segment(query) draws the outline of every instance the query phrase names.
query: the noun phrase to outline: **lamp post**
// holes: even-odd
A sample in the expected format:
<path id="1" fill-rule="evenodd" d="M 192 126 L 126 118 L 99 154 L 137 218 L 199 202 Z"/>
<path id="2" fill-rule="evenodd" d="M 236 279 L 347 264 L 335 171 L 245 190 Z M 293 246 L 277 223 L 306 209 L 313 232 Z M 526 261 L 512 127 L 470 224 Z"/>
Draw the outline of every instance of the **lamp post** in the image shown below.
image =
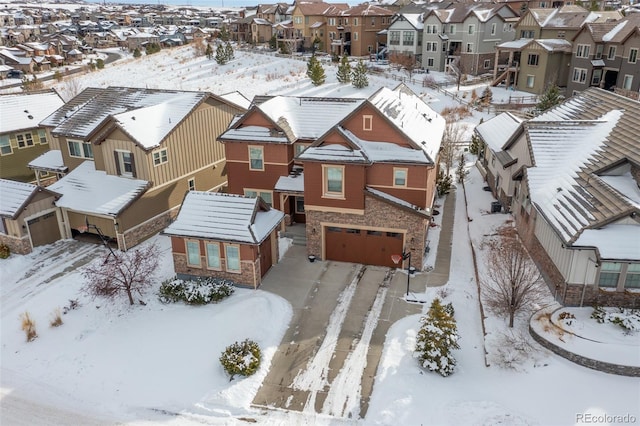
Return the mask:
<path id="1" fill-rule="evenodd" d="M 411 265 L 411 251 L 403 251 L 402 256 L 403 261 L 408 259 L 407 276 L 407 288 L 406 297 L 408 298 L 409 294 L 410 284 L 410 279 L 413 269 Z"/>

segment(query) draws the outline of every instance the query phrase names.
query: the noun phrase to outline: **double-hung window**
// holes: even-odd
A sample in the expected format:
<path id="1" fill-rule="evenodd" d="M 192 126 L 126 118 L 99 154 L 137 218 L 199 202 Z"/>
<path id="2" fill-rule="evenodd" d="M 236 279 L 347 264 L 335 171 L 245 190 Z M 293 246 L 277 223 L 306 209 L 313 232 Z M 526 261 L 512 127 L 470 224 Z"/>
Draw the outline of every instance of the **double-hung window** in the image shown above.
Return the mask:
<path id="1" fill-rule="evenodd" d="M 615 288 L 617 287 L 621 271 L 622 264 L 618 263 L 606 262 L 602 262 L 600 269 L 600 273 L 598 285 L 601 287 L 611 288 Z"/>
<path id="2" fill-rule="evenodd" d="M 194 266 L 201 267 L 200 250 L 200 244 L 198 240 L 186 240 L 187 264 L 190 266 Z"/>
<path id="3" fill-rule="evenodd" d="M 217 269 L 217 270 L 221 269 L 220 243 L 215 242 L 206 244 L 207 260 L 207 268 L 212 269 Z"/>
<path id="4" fill-rule="evenodd" d="M 7 135 L 1 135 L 0 138 L 0 155 L 7 155 L 12 154 L 12 149 L 9 136 Z"/>
<path id="5" fill-rule="evenodd" d="M 87 142 L 72 140 L 68 140 L 68 147 L 70 156 L 74 157 L 83 158 L 94 159 L 91 143 Z"/>
<path id="6" fill-rule="evenodd" d="M 225 244 L 225 252 L 226 266 L 226 270 L 232 272 L 241 272 L 240 261 L 240 250 L 238 245 Z"/>
<path id="7" fill-rule="evenodd" d="M 249 166 L 250 170 L 264 170 L 264 151 L 262 146 L 249 146 Z"/>
<path id="8" fill-rule="evenodd" d="M 160 165 L 168 162 L 168 152 L 166 148 L 164 148 L 153 152 L 153 160 L 154 166 L 158 166 Z"/>
<path id="9" fill-rule="evenodd" d="M 333 166 L 323 165 L 324 183 L 324 195 L 328 197 L 344 197 L 344 166 Z"/>
<path id="10" fill-rule="evenodd" d="M 405 168 L 394 168 L 393 171 L 394 175 L 394 179 L 393 186 L 400 187 L 406 187 L 407 185 L 407 176 L 408 170 Z"/>

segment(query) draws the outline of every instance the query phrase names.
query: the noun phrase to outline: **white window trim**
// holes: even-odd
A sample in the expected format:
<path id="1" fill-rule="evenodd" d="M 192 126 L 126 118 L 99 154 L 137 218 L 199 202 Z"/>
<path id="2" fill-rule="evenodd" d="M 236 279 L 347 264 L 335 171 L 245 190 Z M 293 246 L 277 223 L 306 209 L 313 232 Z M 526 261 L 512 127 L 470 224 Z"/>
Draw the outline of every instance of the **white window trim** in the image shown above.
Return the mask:
<path id="1" fill-rule="evenodd" d="M 323 193 L 322 197 L 324 198 L 341 199 L 345 199 L 345 166 L 335 165 L 326 165 L 322 164 L 323 189 Z M 337 168 L 342 170 L 341 193 L 335 192 L 328 192 L 328 169 Z"/>
<path id="2" fill-rule="evenodd" d="M 132 171 L 130 172 L 125 171 L 124 162 L 124 158 L 122 154 L 132 154 L 132 152 L 127 150 L 117 150 L 119 149 L 115 150 L 118 155 L 117 156 L 117 161 L 119 162 L 118 166 L 117 166 L 120 171 L 120 176 L 129 177 L 133 177 L 133 170 L 134 166 L 132 160 Z"/>
<path id="3" fill-rule="evenodd" d="M 629 52 L 628 63 L 633 63 L 633 64 L 637 63 L 638 59 L 639 51 L 640 49 L 636 48 L 631 48 Z M 632 61 L 631 60 L 632 55 L 631 54 L 634 50 L 635 52 L 635 59 L 636 60 Z"/>
<path id="4" fill-rule="evenodd" d="M 205 243 L 206 263 L 206 267 L 208 270 L 212 270 L 221 271 L 222 269 L 222 254 L 219 242 L 214 242 L 210 241 Z M 209 247 L 210 245 L 214 245 L 218 247 L 218 261 L 219 265 L 218 267 L 214 267 L 209 264 Z"/>
<path id="5" fill-rule="evenodd" d="M 248 148 L 249 166 L 249 170 L 256 171 L 264 171 L 265 169 L 264 152 L 264 146 L 256 145 L 249 145 Z M 261 151 L 261 156 L 260 154 L 262 166 L 261 168 L 255 168 L 252 166 L 251 151 L 253 149 L 257 149 Z"/>
<path id="6" fill-rule="evenodd" d="M 200 245 L 200 241 L 195 239 L 185 239 L 185 251 L 187 266 L 196 267 L 201 267 L 202 263 L 201 259 L 202 255 Z M 188 246 L 189 242 L 193 242 L 197 243 L 198 247 L 198 264 L 194 264 L 190 263 L 189 249 Z"/>
<path id="7" fill-rule="evenodd" d="M 10 151 L 11 152 L 3 153 L 1 151 L 0 149 L 0 155 L 5 156 L 5 155 L 9 155 L 13 154 L 13 148 L 11 144 L 11 139 L 8 134 L 7 136 L 6 134 L 6 139 L 8 143 L 6 146 L 8 146 Z"/>
<path id="8" fill-rule="evenodd" d="M 93 160 L 93 157 L 88 157 L 83 154 L 85 154 L 83 145 L 85 144 L 90 145 L 92 144 L 82 141 L 83 140 L 68 139 L 67 142 L 67 147 L 70 157 L 74 158 L 78 158 L 89 159 Z M 75 143 L 79 144 L 79 145 L 81 156 L 72 155 L 69 145 L 71 143 Z"/>
<path id="9" fill-rule="evenodd" d="M 393 187 L 404 188 L 408 187 L 408 168 L 400 168 L 394 167 L 393 170 Z M 404 184 L 400 185 L 401 184 L 396 184 L 396 173 L 398 173 L 399 172 L 404 172 Z"/>
<path id="10" fill-rule="evenodd" d="M 25 133 L 20 133 L 15 135 L 18 147 L 18 149 L 27 149 L 35 146 L 35 143 L 32 132 L 23 132 Z M 22 137 L 22 138 L 24 142 L 24 146 L 21 147 L 19 142 L 18 137 Z M 31 145 L 27 144 L 27 135 L 30 135 Z"/>
<path id="11" fill-rule="evenodd" d="M 572 76 L 572 82 L 573 82 L 581 84 L 586 84 L 587 79 L 586 78 L 587 73 L 587 69 L 576 67 L 575 66 Z M 585 81 L 581 81 L 582 72 L 584 72 L 585 77 Z M 578 78 L 576 80 L 576 72 L 579 71 L 581 72 L 578 74 Z"/>
<path id="12" fill-rule="evenodd" d="M 372 131 L 373 129 L 373 115 L 364 115 L 362 116 L 363 120 L 363 131 Z"/>
<path id="13" fill-rule="evenodd" d="M 196 186 L 195 177 L 191 178 L 189 178 L 187 182 L 188 186 L 188 190 L 190 191 L 194 191 L 196 190 Z"/>
<path id="14" fill-rule="evenodd" d="M 225 265 L 225 270 L 230 273 L 234 273 L 241 274 L 242 272 L 241 252 L 239 244 L 236 244 L 224 243 Z M 228 251 L 227 251 L 229 247 L 233 247 L 237 248 L 238 252 L 238 269 L 230 269 L 228 259 L 229 259 L 228 255 Z"/>
<path id="15" fill-rule="evenodd" d="M 623 83 L 622 85 L 624 90 L 631 90 L 631 89 L 633 85 L 633 75 L 625 74 L 624 78 L 623 79 Z M 626 87 L 626 83 L 628 79 L 629 83 L 628 87 Z"/>
<path id="16" fill-rule="evenodd" d="M 616 56 L 617 51 L 617 47 L 615 46 L 609 46 L 607 53 L 607 59 L 610 60 L 614 60 Z"/>
<path id="17" fill-rule="evenodd" d="M 527 88 L 533 88 L 535 85 L 535 75 L 527 75 L 526 81 L 525 83 Z M 532 83 L 530 86 L 529 83 L 529 78 L 532 78 Z"/>
<path id="18" fill-rule="evenodd" d="M 155 167 L 168 163 L 168 149 L 166 148 L 161 148 L 163 149 L 156 150 L 152 152 L 152 159 Z M 156 162 L 156 158 L 155 156 L 157 153 L 159 162 L 157 164 Z M 163 162 L 162 158 L 163 156 L 162 154 L 164 153 L 165 160 Z"/>

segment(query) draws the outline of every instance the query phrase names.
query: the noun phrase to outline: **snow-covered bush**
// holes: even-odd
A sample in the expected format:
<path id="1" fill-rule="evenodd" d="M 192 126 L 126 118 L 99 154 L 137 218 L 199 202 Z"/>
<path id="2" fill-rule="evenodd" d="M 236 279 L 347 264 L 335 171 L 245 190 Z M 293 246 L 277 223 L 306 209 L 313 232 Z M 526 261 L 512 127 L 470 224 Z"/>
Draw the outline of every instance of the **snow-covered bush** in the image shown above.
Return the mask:
<path id="1" fill-rule="evenodd" d="M 435 371 L 445 377 L 453 373 L 456 363 L 452 350 L 460 348 L 458 344 L 459 336 L 457 332 L 457 327 L 455 319 L 448 312 L 448 310 L 453 310 L 451 305 L 443 306 L 438 298 L 434 298 L 430 308 L 426 315 L 420 319 L 421 325 L 417 335 L 415 352 L 421 366 L 431 371 Z"/>
<path id="2" fill-rule="evenodd" d="M 608 309 L 596 306 L 590 317 L 594 319 L 599 323 L 609 322 L 617 325 L 630 332 L 635 332 L 640 331 L 640 311 L 635 309 L 619 308 Z"/>
<path id="3" fill-rule="evenodd" d="M 230 382 L 237 375 L 248 376 L 253 375 L 259 368 L 261 360 L 261 351 L 258 344 L 252 340 L 246 339 L 242 342 L 236 342 L 226 348 L 219 358 L 221 365 L 230 377 Z"/>
<path id="4" fill-rule="evenodd" d="M 519 370 L 527 360 L 530 360 L 534 355 L 538 353 L 536 346 L 532 344 L 528 335 L 520 331 L 512 329 L 508 329 L 504 332 L 499 334 L 493 342 L 496 351 L 493 353 L 491 363 L 506 369 Z"/>
<path id="5" fill-rule="evenodd" d="M 162 283 L 159 292 L 159 298 L 162 303 L 172 303 L 182 301 L 188 304 L 197 305 L 201 305 L 211 303 L 216 303 L 233 294 L 234 290 L 233 283 L 230 281 L 209 277 L 204 278 L 198 278 L 194 280 L 183 280 L 175 278 Z"/>

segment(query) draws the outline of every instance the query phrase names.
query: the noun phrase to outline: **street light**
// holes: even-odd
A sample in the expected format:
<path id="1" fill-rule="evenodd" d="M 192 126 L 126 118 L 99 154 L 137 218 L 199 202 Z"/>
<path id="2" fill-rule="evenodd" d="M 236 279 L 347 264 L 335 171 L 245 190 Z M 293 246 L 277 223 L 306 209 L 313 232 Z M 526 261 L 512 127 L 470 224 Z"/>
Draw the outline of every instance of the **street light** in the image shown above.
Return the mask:
<path id="1" fill-rule="evenodd" d="M 409 294 L 410 284 L 410 279 L 411 275 L 415 270 L 415 268 L 411 266 L 411 251 L 403 251 L 402 256 L 402 260 L 407 260 L 408 258 L 407 277 L 407 288 L 406 297 L 408 298 Z"/>

